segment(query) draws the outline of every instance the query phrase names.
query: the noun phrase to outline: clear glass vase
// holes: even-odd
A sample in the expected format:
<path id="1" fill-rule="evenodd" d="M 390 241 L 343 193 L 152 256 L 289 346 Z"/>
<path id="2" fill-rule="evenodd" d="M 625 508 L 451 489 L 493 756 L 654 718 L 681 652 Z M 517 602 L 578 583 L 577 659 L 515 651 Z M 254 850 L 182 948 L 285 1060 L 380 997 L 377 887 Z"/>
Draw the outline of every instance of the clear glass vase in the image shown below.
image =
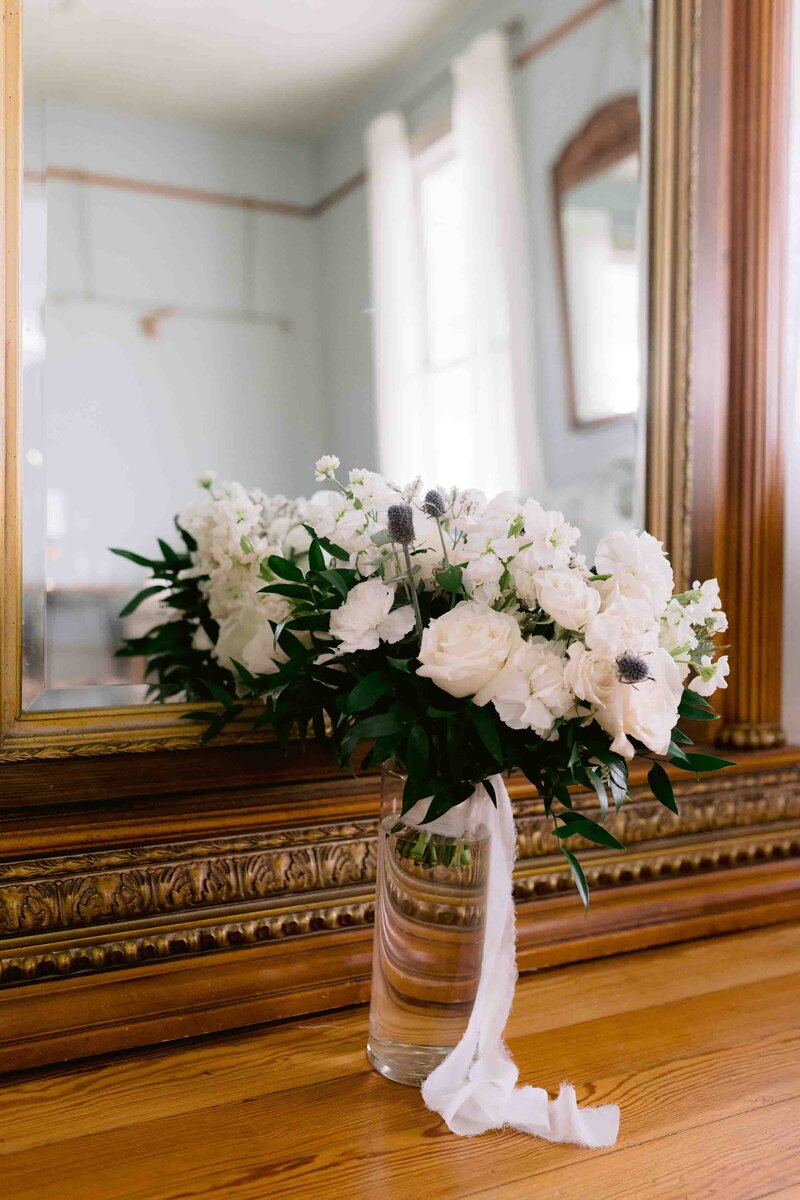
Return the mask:
<path id="1" fill-rule="evenodd" d="M 470 1017 L 480 975 L 488 881 L 489 837 L 485 827 L 459 838 L 408 825 L 400 816 L 403 777 L 395 770 L 384 769 L 377 863 L 375 930 L 368 1055 L 376 1071 L 396 1082 L 418 1086 L 460 1040 Z"/>

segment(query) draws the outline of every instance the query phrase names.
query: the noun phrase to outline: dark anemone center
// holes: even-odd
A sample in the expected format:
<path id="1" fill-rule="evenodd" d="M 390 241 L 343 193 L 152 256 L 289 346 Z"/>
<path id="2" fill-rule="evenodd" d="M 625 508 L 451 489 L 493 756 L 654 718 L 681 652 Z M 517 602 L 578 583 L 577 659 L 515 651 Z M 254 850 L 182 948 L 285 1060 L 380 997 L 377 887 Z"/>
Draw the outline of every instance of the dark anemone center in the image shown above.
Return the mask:
<path id="1" fill-rule="evenodd" d="M 648 665 L 643 656 L 627 650 L 617 658 L 616 663 L 619 678 L 621 682 L 628 684 L 636 684 L 652 678 Z"/>

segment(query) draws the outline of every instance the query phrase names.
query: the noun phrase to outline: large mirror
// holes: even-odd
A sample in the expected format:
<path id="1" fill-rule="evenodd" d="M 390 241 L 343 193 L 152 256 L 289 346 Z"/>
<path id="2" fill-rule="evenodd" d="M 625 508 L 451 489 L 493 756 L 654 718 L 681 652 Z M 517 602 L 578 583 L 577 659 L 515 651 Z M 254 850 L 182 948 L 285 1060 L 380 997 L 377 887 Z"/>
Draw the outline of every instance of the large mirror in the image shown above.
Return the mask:
<path id="1" fill-rule="evenodd" d="M 154 615 L 147 607 L 119 616 L 147 572 L 109 547 L 150 553 L 194 495 L 201 472 L 293 498 L 314 492 L 313 461 L 326 450 L 400 480 L 420 474 L 432 482 L 532 494 L 582 528 L 588 546 L 611 527 L 641 527 L 645 522 L 648 412 L 648 247 L 653 236 L 641 165 L 650 161 L 651 28 L 640 0 L 336 0 L 235 0 L 231 3 L 121 0 L 25 0 L 22 9 L 21 407 L 22 413 L 22 710 L 33 714 L 144 703 L 143 663 L 114 652 Z M 584 173 L 561 170 L 558 202 L 553 205 L 553 176 L 596 117 L 624 103 L 625 148 Z M 609 317 L 594 268 L 603 221 L 621 281 L 613 325 L 618 371 L 601 352 Z"/>

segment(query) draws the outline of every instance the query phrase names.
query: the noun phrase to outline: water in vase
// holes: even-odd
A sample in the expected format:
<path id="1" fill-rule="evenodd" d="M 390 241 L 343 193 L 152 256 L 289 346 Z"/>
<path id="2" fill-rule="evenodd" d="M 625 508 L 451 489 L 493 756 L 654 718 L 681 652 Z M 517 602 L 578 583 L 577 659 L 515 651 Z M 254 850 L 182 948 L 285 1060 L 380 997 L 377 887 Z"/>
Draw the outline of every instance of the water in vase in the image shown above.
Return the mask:
<path id="1" fill-rule="evenodd" d="M 469 1020 L 480 976 L 488 877 L 489 839 L 485 830 L 461 840 L 407 826 L 395 815 L 384 817 L 379 828 L 378 864 L 372 989 L 368 1054 L 377 1071 L 398 1082 L 419 1084 L 458 1042 Z"/>

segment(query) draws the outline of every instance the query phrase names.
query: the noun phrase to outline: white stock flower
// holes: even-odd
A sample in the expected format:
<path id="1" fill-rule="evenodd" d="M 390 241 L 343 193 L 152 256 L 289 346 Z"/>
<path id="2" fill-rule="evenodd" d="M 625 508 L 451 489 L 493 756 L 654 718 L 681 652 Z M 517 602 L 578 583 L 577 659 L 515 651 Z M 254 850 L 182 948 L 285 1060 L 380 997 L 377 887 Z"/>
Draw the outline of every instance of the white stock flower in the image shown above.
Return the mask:
<path id="1" fill-rule="evenodd" d="M 445 692 L 458 698 L 476 694 L 500 672 L 522 639 L 517 621 L 508 614 L 498 612 L 474 601 L 462 601 L 442 616 L 432 621 L 423 632 L 419 655 L 420 665 L 417 674 L 430 679 Z"/>
<path id="2" fill-rule="evenodd" d="M 386 585 L 379 579 L 370 579 L 354 586 L 343 605 L 331 613 L 329 632 L 341 642 L 338 654 L 377 649 L 380 641 L 396 643 L 413 628 L 415 621 L 414 611 L 411 604 L 392 611 L 395 589 Z"/>
<path id="3" fill-rule="evenodd" d="M 634 747 L 628 738 L 636 738 L 656 754 L 666 754 L 672 730 L 677 723 L 683 673 L 668 651 L 658 645 L 659 629 L 651 615 L 648 602 L 640 600 L 617 601 L 588 622 L 585 645 L 577 642 L 569 646 L 565 680 L 574 693 L 594 708 L 597 722 L 613 737 L 611 749 L 627 758 L 633 757 Z M 624 678 L 625 658 L 647 672 L 647 676 L 631 683 Z"/>
<path id="4" fill-rule="evenodd" d="M 566 630 L 582 631 L 589 620 L 597 614 L 600 606 L 600 597 L 597 591 L 587 584 L 580 571 L 567 568 L 558 570 L 541 570 L 532 577 L 539 606 L 561 626 Z"/>
<path id="5" fill-rule="evenodd" d="M 197 479 L 197 485 L 205 489 L 210 489 L 217 477 L 217 471 L 209 470 L 200 475 Z"/>
<path id="6" fill-rule="evenodd" d="M 696 647 L 698 640 L 691 618 L 685 606 L 676 599 L 671 599 L 668 604 L 661 618 L 659 630 L 659 644 L 675 657 L 683 659 L 687 658 L 690 652 Z"/>
<path id="7" fill-rule="evenodd" d="M 524 526 L 523 543 L 531 543 L 519 556 L 521 568 L 530 571 L 543 568 L 565 568 L 569 565 L 575 544 L 581 532 L 566 521 L 562 513 L 552 510 L 545 510 L 538 501 L 531 499 L 524 504 L 522 511 Z"/>
<path id="8" fill-rule="evenodd" d="M 548 737 L 556 718 L 566 715 L 574 703 L 572 694 L 565 681 L 565 663 L 563 646 L 536 635 L 521 643 L 511 654 L 505 666 L 475 697 L 475 703 L 481 705 L 491 701 L 502 721 L 513 730 L 529 729 L 543 737 Z"/>
<path id="9" fill-rule="evenodd" d="M 648 603 L 653 616 L 661 617 L 672 595 L 674 583 L 672 569 L 661 543 L 647 532 L 619 531 L 604 538 L 598 543 L 595 564 L 598 574 L 609 574 L 612 578 L 596 583 L 605 605 L 612 604 L 619 598 L 642 600 Z"/>
<path id="10" fill-rule="evenodd" d="M 321 482 L 332 479 L 336 471 L 341 466 L 340 459 L 334 455 L 324 455 L 319 458 L 315 464 L 315 481 Z"/>
<path id="11" fill-rule="evenodd" d="M 704 697 L 708 697 L 714 694 L 717 689 L 727 689 L 727 677 L 729 673 L 729 663 L 727 655 L 722 655 L 715 662 L 710 655 L 703 655 L 697 668 L 698 674 L 688 685 L 690 690 Z"/>
<path id="12" fill-rule="evenodd" d="M 719 586 L 717 579 L 713 578 L 702 583 L 694 581 L 691 598 L 685 606 L 688 615 L 692 623 L 696 626 L 705 625 L 710 633 L 722 632 L 728 628 L 727 616 L 721 609 Z"/>

